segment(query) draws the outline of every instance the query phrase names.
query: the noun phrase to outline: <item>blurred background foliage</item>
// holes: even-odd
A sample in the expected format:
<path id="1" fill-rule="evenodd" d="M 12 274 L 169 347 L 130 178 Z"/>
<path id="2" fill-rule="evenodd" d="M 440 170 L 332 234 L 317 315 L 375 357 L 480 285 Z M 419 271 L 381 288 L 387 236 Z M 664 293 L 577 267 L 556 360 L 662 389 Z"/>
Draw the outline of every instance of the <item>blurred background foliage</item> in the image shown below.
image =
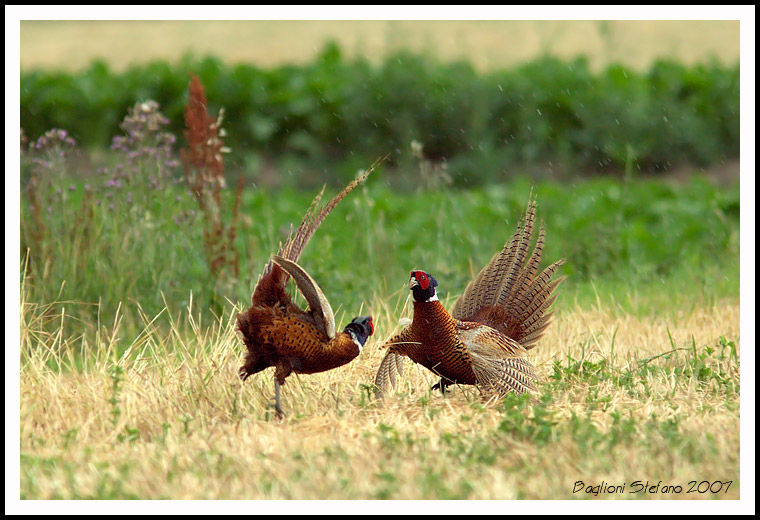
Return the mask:
<path id="1" fill-rule="evenodd" d="M 372 61 L 360 55 L 347 58 L 338 43 L 331 42 L 309 63 L 260 67 L 187 54 L 177 62 L 155 61 L 115 70 L 101 60 L 78 72 L 44 69 L 21 70 L 21 255 L 24 301 L 43 310 L 53 323 L 66 309 L 72 334 L 89 334 L 107 325 L 136 336 L 149 318 L 167 309 L 193 309 L 221 314 L 232 304 L 246 305 L 263 265 L 286 237 L 289 226 L 298 223 L 317 189 L 328 183 L 328 196 L 380 157 L 389 156 L 363 186 L 339 205 L 305 251 L 301 260 L 335 304 L 337 316 L 383 302 L 394 310 L 409 296 L 404 284 L 411 268 L 427 269 L 439 279 L 443 299 L 459 294 L 470 279 L 512 233 L 531 192 L 538 198 L 539 217 L 547 226 L 545 262 L 567 257 L 561 273 L 569 275 L 556 307 L 602 305 L 612 311 L 659 314 L 739 296 L 739 176 L 729 175 L 718 184 L 697 172 L 739 163 L 739 66 L 710 61 L 691 64 L 659 59 L 643 70 L 616 64 L 594 69 L 585 58 L 563 59 L 546 55 L 508 68 L 480 70 L 465 61 L 442 61 L 429 54 L 399 50 Z M 186 146 L 184 114 L 191 74 L 200 77 L 211 118 L 225 110 L 219 134 L 225 153 L 213 220 L 230 231 L 231 243 L 218 243 L 235 262 L 224 274 L 213 273 L 205 232 L 211 214 L 200 208 L 177 161 L 177 151 Z M 239 193 L 239 220 L 235 208 L 238 178 L 245 181 Z"/>
<path id="2" fill-rule="evenodd" d="M 87 150 L 107 147 L 127 109 L 137 101 L 156 100 L 170 121 L 169 130 L 181 136 L 189 75 L 197 74 L 205 87 L 212 114 L 223 106 L 231 153 L 227 160 L 227 172 L 243 172 L 255 182 L 280 185 L 288 180 L 311 187 L 328 179 L 336 186 L 379 157 L 389 155 L 390 177 L 397 188 L 410 189 L 417 183 L 400 173 L 416 165 L 409 146 L 414 140 L 422 145 L 424 157 L 434 163 L 444 163 L 454 186 L 474 186 L 507 179 L 516 172 L 526 171 L 534 176 L 565 178 L 586 174 L 623 172 L 626 168 L 655 173 L 683 166 L 706 167 L 739 157 L 739 66 L 710 63 L 688 66 L 672 61 L 657 61 L 643 73 L 620 65 L 611 65 L 595 74 L 583 57 L 568 62 L 548 56 L 508 69 L 478 72 L 466 62 L 442 62 L 430 56 L 400 51 L 375 64 L 362 57 L 346 59 L 337 43 L 331 41 L 311 64 L 261 68 L 251 65 L 228 65 L 215 57 L 197 58 L 187 55 L 177 62 L 155 61 L 116 72 L 100 60 L 80 73 L 44 70 L 21 72 L 21 124 L 28 136 L 37 136 L 51 128 L 65 128 Z M 268 168 L 289 170 L 289 177 L 265 175 Z"/>

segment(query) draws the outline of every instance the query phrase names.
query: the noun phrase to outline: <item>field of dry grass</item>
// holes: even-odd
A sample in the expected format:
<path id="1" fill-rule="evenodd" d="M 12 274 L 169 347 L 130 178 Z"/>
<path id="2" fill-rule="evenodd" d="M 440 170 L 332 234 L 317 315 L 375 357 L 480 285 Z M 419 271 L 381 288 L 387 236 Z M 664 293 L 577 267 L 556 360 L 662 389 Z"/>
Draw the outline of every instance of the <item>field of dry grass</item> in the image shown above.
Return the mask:
<path id="1" fill-rule="evenodd" d="M 471 387 L 455 387 L 445 396 L 429 391 L 436 378 L 421 367 L 409 366 L 398 391 L 383 401 L 375 400 L 371 383 L 384 352 L 379 348 L 411 313 L 408 290 L 371 295 L 368 301 L 377 328 L 360 357 L 344 367 L 321 374 L 289 377 L 282 396 L 287 418 L 281 421 L 274 417 L 272 369 L 241 382 L 236 375 L 244 350 L 233 329 L 235 308 L 215 321 L 209 311 L 168 306 L 157 315 L 143 315 L 139 334 L 116 318 L 86 336 L 67 336 L 65 325 L 77 303 L 37 305 L 22 281 L 20 343 L 20 499 L 730 499 L 740 499 L 740 341 L 739 296 L 718 300 L 708 291 L 688 304 L 668 290 L 651 286 L 611 287 L 610 295 L 628 293 L 634 313 L 610 303 L 614 295 L 595 305 L 563 302 L 539 347 L 530 354 L 542 380 L 535 395 L 487 401 Z M 596 68 L 616 60 L 641 69 L 658 56 L 674 57 L 688 63 L 714 56 L 729 63 L 739 58 L 738 22 L 273 22 L 60 22 L 28 21 L 21 22 L 21 67 L 83 68 L 94 58 L 105 58 L 116 69 L 155 58 L 176 59 L 184 52 L 212 53 L 229 62 L 251 62 L 263 66 L 312 61 L 328 36 L 338 40 L 347 53 L 374 57 L 403 48 L 431 52 L 444 59 L 466 58 L 479 69 L 508 66 L 546 52 L 564 57 L 586 54 Z M 390 239 L 381 221 L 374 235 L 379 252 Z M 648 312 L 654 298 L 667 313 Z M 338 311 L 335 322 L 347 323 L 346 310 Z"/>
<path id="2" fill-rule="evenodd" d="M 20 35 L 21 48 L 20 61 L 22 69 L 41 67 L 75 70 L 85 67 L 95 58 L 104 59 L 116 69 L 154 59 L 176 60 L 185 52 L 215 55 L 227 62 L 245 62 L 267 67 L 287 63 L 306 63 L 314 59 L 328 38 L 337 40 L 349 56 L 360 54 L 375 60 L 400 49 L 428 52 L 445 60 L 465 59 L 479 69 L 507 67 L 547 53 L 564 58 L 586 55 L 595 68 L 617 61 L 635 68 L 646 68 L 657 57 L 674 58 L 688 64 L 714 57 L 731 64 L 739 59 L 739 21 L 639 21 L 631 20 L 605 21 L 525 21 L 22 21 Z"/>
<path id="3" fill-rule="evenodd" d="M 381 301 L 374 306 L 378 330 L 358 359 L 343 368 L 316 375 L 291 377 L 283 390 L 283 405 L 289 416 L 282 422 L 272 417 L 272 371 L 265 371 L 242 384 L 236 375 L 243 351 L 228 315 L 213 323 L 197 321 L 197 313 L 166 311 L 158 317 L 145 317 L 145 329 L 118 361 L 115 353 L 122 348 L 118 324 L 104 324 L 96 345 L 87 345 L 94 354 L 78 372 L 64 369 L 77 363 L 71 352 L 83 341 L 40 334 L 39 319 L 66 320 L 65 316 L 45 316 L 45 309 L 26 303 L 22 308 L 21 414 L 21 498 L 323 499 L 606 499 L 739 499 L 739 300 L 658 317 L 637 318 L 597 308 L 579 308 L 561 311 L 533 356 L 543 381 L 531 399 L 509 397 L 503 402 L 486 402 L 471 388 L 456 388 L 445 397 L 428 391 L 435 378 L 421 367 L 410 367 L 397 393 L 381 403 L 373 399 L 370 384 L 383 353 L 378 347 L 398 326 L 399 317 L 410 315 L 409 300 L 398 299 L 396 309 Z M 625 488 L 612 494 L 602 483 Z M 657 491 L 639 489 L 647 480 Z M 667 494 L 662 486 L 681 486 Z M 572 493 L 580 480 L 585 490 Z"/>

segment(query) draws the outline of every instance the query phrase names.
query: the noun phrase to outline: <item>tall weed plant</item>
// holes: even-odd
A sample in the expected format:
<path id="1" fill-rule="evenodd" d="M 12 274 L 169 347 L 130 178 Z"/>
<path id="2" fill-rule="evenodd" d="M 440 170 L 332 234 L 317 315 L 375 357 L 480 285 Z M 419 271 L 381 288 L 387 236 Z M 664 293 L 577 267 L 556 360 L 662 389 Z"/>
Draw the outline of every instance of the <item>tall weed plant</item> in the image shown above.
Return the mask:
<path id="1" fill-rule="evenodd" d="M 237 251 L 229 246 L 224 259 L 234 269 L 223 274 L 217 264 L 218 246 L 213 240 L 221 228 L 231 244 L 235 238 L 235 223 L 225 227 L 221 220 L 221 182 L 210 197 L 219 204 L 213 209 L 201 203 L 201 212 L 197 212 L 198 185 L 187 186 L 177 174 L 179 162 L 174 149 L 176 137 L 165 129 L 169 120 L 160 112 L 158 102 L 149 100 L 132 106 L 121 125 L 122 133 L 114 137 L 111 148 L 115 152 L 111 163 L 97 168 L 97 177 L 84 184 L 75 178 L 79 148 L 66 130 L 54 129 L 22 148 L 23 194 L 21 236 L 23 280 L 35 302 L 59 302 L 48 310 L 55 315 L 66 306 L 80 319 L 68 322 L 73 334 L 86 334 L 98 329 L 102 314 L 113 316 L 121 306 L 146 304 L 148 313 L 160 309 L 167 292 L 173 302 L 179 293 L 184 306 L 193 295 L 188 289 L 187 279 L 212 279 L 221 283 L 195 284 L 196 295 L 205 305 L 224 300 L 222 277 L 237 277 Z M 240 186 L 234 200 L 240 201 Z"/>

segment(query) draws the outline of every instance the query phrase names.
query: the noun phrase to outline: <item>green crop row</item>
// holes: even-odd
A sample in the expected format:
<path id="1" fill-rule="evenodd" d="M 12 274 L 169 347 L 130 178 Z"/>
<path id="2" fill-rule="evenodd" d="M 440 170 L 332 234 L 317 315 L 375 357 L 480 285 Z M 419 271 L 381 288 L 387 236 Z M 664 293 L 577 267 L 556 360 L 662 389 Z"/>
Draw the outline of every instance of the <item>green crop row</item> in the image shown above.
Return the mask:
<path id="1" fill-rule="evenodd" d="M 65 129 L 85 148 L 107 148 L 128 108 L 138 101 L 155 99 L 170 122 L 170 130 L 182 140 L 189 75 L 197 73 L 205 87 L 212 114 L 223 106 L 227 145 L 232 148 L 229 164 L 246 168 L 250 160 L 288 160 L 309 168 L 344 165 L 345 176 L 389 153 L 391 165 L 409 166 L 417 162 L 409 147 L 414 140 L 422 146 L 422 154 L 434 164 L 446 161 L 446 175 L 456 184 L 479 184 L 502 179 L 505 171 L 539 165 L 560 173 L 631 170 L 657 171 L 684 164 L 704 166 L 739 156 L 739 65 L 725 66 L 714 63 L 689 66 L 660 60 L 643 74 L 615 64 L 597 74 L 582 57 L 571 62 L 548 57 L 506 70 L 479 72 L 466 62 L 444 63 L 423 55 L 399 53 L 375 65 L 363 58 L 346 60 L 337 44 L 329 44 L 312 64 L 263 69 L 249 64 L 229 65 L 214 57 L 199 59 L 187 56 L 176 63 L 154 62 L 117 72 L 98 61 L 81 73 L 35 70 L 21 71 L 21 127 L 31 140 L 53 127 Z"/>

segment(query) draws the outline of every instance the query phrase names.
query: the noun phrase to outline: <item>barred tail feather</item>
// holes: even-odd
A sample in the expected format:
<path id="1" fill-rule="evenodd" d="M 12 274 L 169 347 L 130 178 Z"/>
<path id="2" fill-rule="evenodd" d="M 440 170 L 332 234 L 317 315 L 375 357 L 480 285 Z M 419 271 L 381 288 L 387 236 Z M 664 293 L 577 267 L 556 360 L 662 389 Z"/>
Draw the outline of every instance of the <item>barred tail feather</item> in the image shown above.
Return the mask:
<path id="1" fill-rule="evenodd" d="M 520 221 L 513 236 L 468 285 L 464 293 L 457 301 L 452 312 L 454 318 L 464 321 L 475 321 L 491 326 L 524 345 L 526 349 L 533 347 L 545 329 L 551 315 L 546 313 L 556 297 L 554 291 L 564 278 L 552 281 L 552 277 L 565 260 L 556 261 L 538 274 L 545 242 L 545 227 L 541 224 L 531 253 L 532 236 L 535 224 L 536 200 L 530 200 L 524 216 Z"/>
<path id="2" fill-rule="evenodd" d="M 296 231 L 291 230 L 286 241 L 278 250 L 278 256 L 294 262 L 298 260 L 305 247 L 320 225 L 340 201 L 357 186 L 364 181 L 381 162 L 380 159 L 350 183 L 317 213 L 324 191 L 324 187 L 312 201 Z M 253 302 L 259 301 L 267 305 L 271 305 L 278 300 L 290 277 L 288 273 L 270 260 L 266 265 L 260 276 L 252 297 Z"/>
<path id="3" fill-rule="evenodd" d="M 545 236 L 545 229 L 542 223 L 540 227 L 538 237 L 532 253 L 524 267 L 520 272 L 514 284 L 509 287 L 505 285 L 500 289 L 500 293 L 498 298 L 495 302 L 497 306 L 504 308 L 511 307 L 518 303 L 516 296 L 532 282 L 538 270 L 542 255 Z"/>
<path id="4" fill-rule="evenodd" d="M 457 301 L 452 313 L 455 318 L 465 321 L 471 319 L 481 308 L 497 305 L 506 295 L 510 295 L 524 271 L 523 267 L 529 248 L 534 225 L 536 202 L 530 201 L 525 216 L 521 219 L 514 234 L 501 251 L 496 253 L 488 263 L 468 285 L 463 294 Z"/>
<path id="5" fill-rule="evenodd" d="M 499 278 L 494 280 L 494 288 L 495 296 L 487 302 L 493 305 L 498 305 L 499 300 L 505 295 L 511 294 L 513 290 L 519 288 L 518 280 L 525 271 L 524 267 L 532 236 L 535 218 L 535 212 L 536 204 L 533 200 L 526 211 L 526 214 L 522 221 L 522 226 L 518 226 L 518 232 L 520 232 L 519 242 L 517 245 L 514 257 L 508 269 L 505 269 Z"/>

